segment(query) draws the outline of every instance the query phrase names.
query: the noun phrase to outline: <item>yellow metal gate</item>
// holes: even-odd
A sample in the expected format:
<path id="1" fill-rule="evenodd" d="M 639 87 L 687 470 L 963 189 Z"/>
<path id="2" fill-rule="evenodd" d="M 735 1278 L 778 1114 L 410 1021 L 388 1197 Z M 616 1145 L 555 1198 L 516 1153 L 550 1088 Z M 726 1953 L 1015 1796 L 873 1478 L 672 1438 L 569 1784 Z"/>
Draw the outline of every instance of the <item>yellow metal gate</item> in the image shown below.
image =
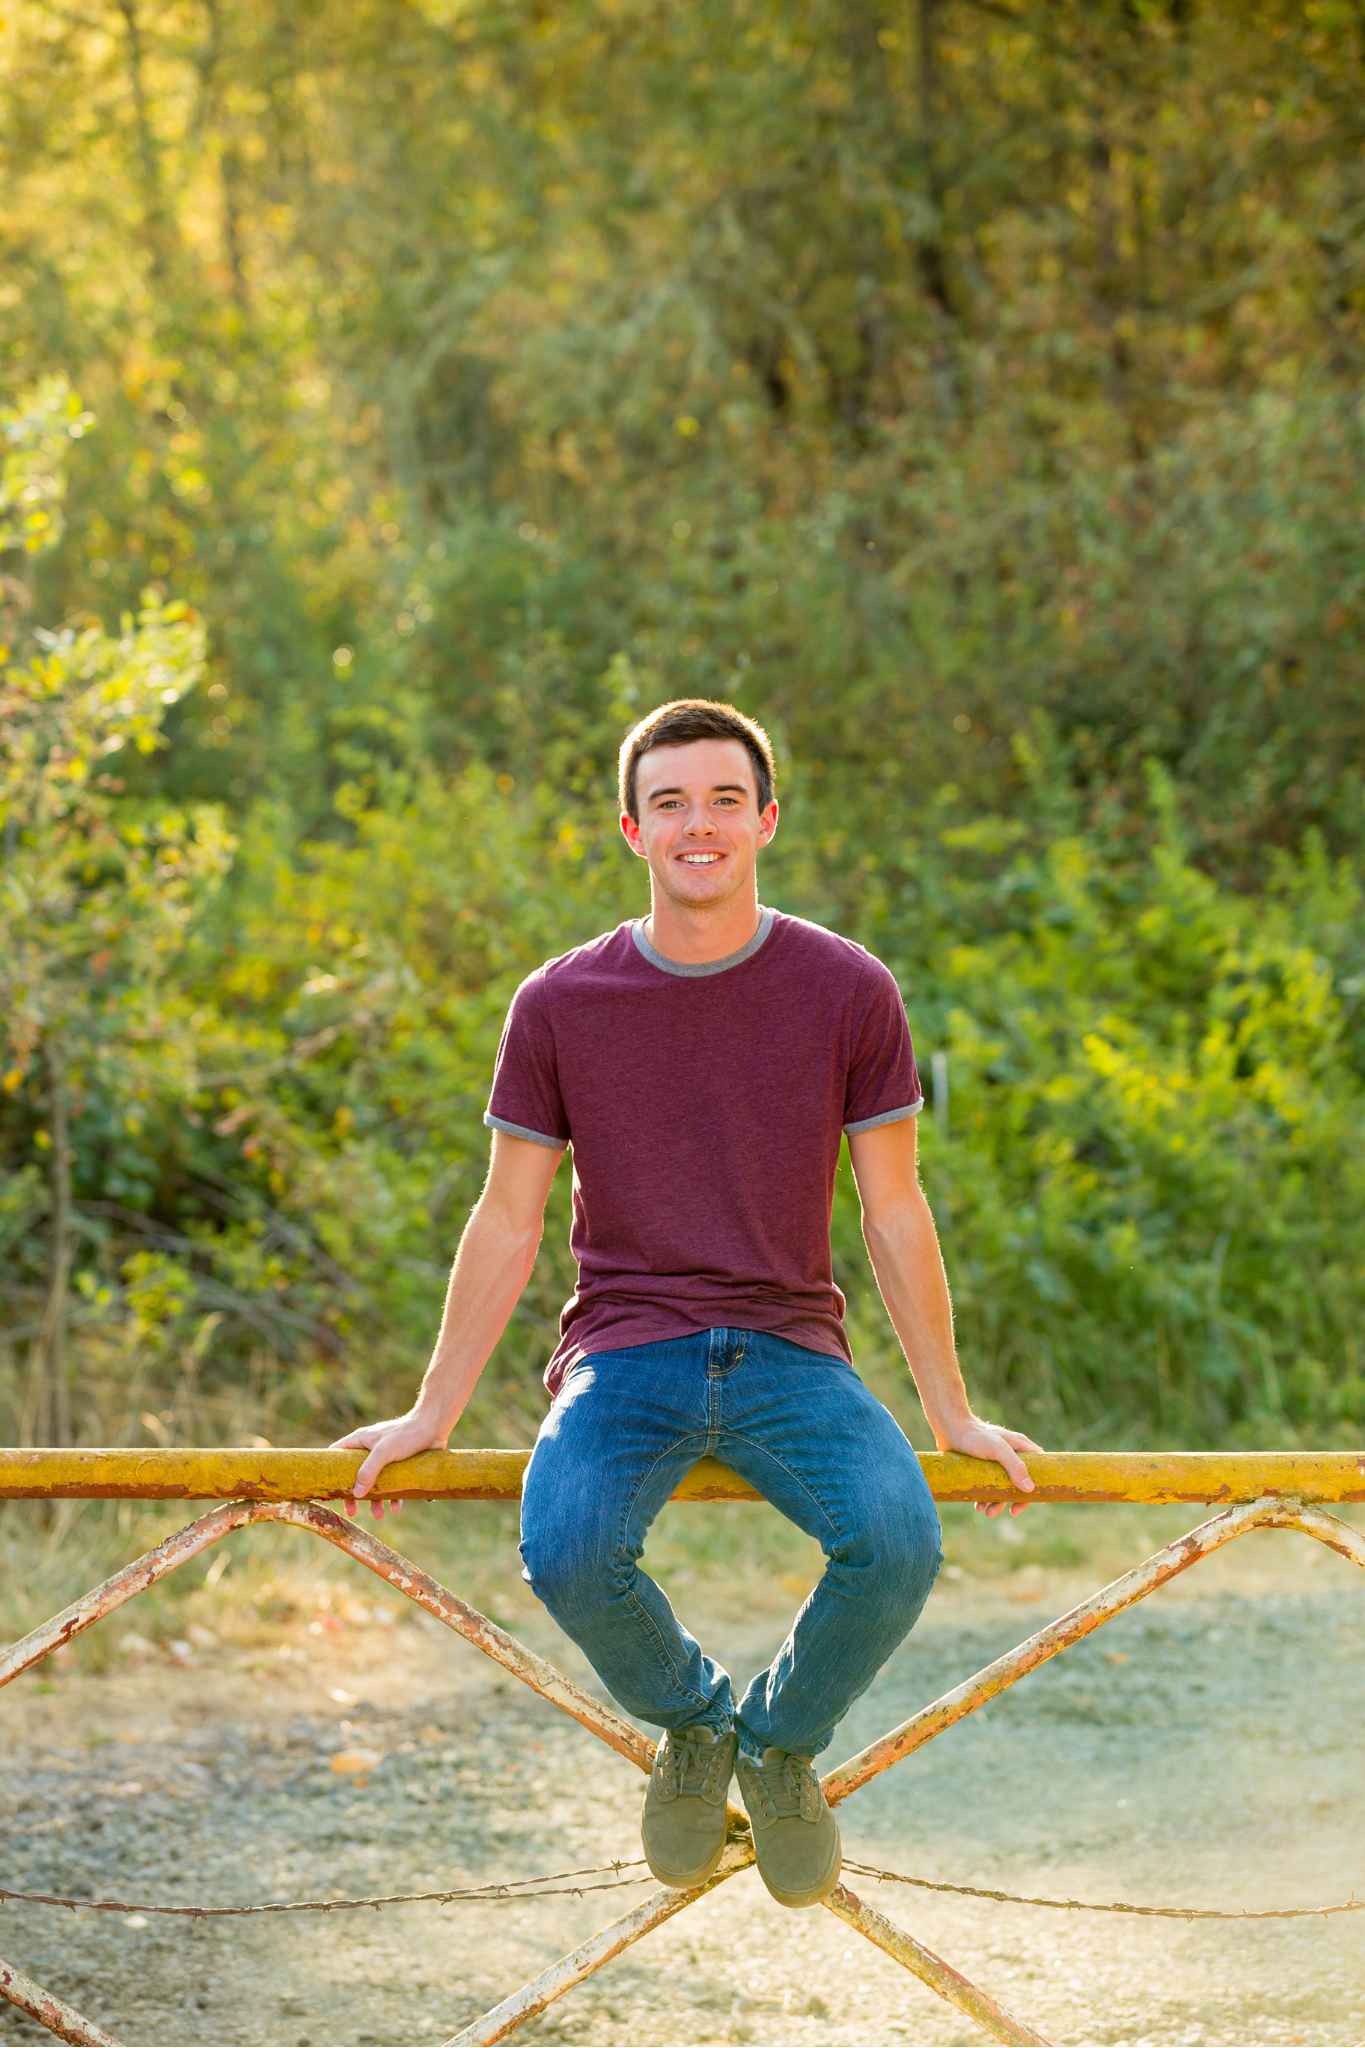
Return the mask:
<path id="1" fill-rule="evenodd" d="M 0 1653 L 2 1686 L 130 1599 L 238 1530 L 263 1522 L 286 1523 L 333 1544 L 497 1662 L 646 1774 L 655 1746 L 632 1725 L 391 1548 L 321 1503 L 346 1496 L 365 1454 L 329 1451 L 39 1450 L 0 1452 L 0 1499 L 117 1497 L 223 1501 Z M 1217 1503 L 1218 1511 L 919 1711 L 823 1777 L 825 1795 L 833 1806 L 1066 1648 L 1228 1543 L 1261 1528 L 1293 1528 L 1365 1568 L 1365 1536 L 1323 1505 L 1365 1501 L 1365 1452 L 1035 1454 L 1025 1461 L 1036 1486 L 1030 1502 Z M 715 1875 L 690 1891 L 661 1889 L 449 2038 L 445 2046 L 499 2041 L 643 1936 L 752 1863 L 748 1816 L 731 1805 L 726 1851 Z M 1041 2043 L 1046 2038 L 842 1883 L 823 1904 L 1000 2042 Z M 381 1498 L 516 1500 L 529 1452 L 468 1450 L 425 1453 L 383 1473 Z M 9 1963 L 0 1960 L 0 1994 L 67 2041 L 104 2044 L 113 2038 Z M 933 1495 L 940 1502 L 1016 1499 L 998 1466 L 950 1454 L 927 1454 L 922 1461 Z M 674 1497 L 702 1501 L 760 1498 L 727 1468 L 703 1459 Z"/>

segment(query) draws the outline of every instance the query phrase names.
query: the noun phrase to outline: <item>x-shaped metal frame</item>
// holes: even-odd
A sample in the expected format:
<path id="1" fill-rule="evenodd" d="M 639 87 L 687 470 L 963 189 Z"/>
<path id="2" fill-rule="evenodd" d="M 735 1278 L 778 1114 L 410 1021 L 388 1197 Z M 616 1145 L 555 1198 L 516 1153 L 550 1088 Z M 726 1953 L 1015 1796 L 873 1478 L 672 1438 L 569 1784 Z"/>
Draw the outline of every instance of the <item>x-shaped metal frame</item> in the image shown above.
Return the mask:
<path id="1" fill-rule="evenodd" d="M 333 1543 L 572 1717 L 646 1774 L 656 1749 L 634 1726 L 397 1552 L 314 1500 L 242 1500 L 226 1502 L 173 1535 L 0 1655 L 1 1686 L 125 1602 L 241 1527 L 268 1521 L 287 1523 Z M 1226 1508 L 1164 1547 L 831 1771 L 821 1783 L 832 1807 L 1061 1651 L 1231 1541 L 1259 1527 L 1297 1528 L 1365 1569 L 1365 1536 L 1315 1505 L 1271 1495 Z M 748 1817 L 731 1803 L 723 1859 L 711 1878 L 691 1890 L 660 1890 L 567 1954 L 441 2045 L 498 2042 L 636 1941 L 755 1861 Z M 842 1883 L 822 1904 L 1002 2043 L 1047 2043 L 1045 2038 Z M 1 1961 L 0 1993 L 67 2040 L 106 2044 L 111 2037 Z"/>

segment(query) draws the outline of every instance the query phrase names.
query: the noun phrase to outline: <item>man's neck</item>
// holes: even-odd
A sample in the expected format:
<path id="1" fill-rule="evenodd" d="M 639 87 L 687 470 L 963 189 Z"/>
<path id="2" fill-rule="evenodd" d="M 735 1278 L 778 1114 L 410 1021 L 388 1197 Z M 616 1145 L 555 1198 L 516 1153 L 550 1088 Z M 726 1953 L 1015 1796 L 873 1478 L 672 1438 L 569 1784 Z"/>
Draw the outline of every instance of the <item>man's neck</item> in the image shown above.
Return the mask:
<path id="1" fill-rule="evenodd" d="M 761 919 L 761 910 L 755 897 L 753 902 L 727 911 L 722 919 L 706 916 L 691 918 L 683 917 L 666 905 L 662 914 L 652 910 L 643 925 L 644 937 L 662 957 L 687 965 L 703 964 L 725 958 L 741 949 L 756 935 Z"/>

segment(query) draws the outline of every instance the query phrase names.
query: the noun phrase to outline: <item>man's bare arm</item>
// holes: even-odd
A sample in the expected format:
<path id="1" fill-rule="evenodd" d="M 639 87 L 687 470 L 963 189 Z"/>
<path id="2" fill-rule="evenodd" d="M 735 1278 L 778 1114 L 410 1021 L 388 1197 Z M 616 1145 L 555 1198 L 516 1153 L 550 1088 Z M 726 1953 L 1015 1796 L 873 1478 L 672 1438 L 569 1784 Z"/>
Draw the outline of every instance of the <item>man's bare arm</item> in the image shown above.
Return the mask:
<path id="1" fill-rule="evenodd" d="M 938 1448 L 999 1462 L 1017 1489 L 1031 1492 L 1034 1485 L 1018 1452 L 1043 1448 L 1024 1434 L 985 1421 L 973 1413 L 956 1355 L 950 1296 L 935 1225 L 918 1177 L 915 1117 L 905 1117 L 847 1137 L 862 1208 L 863 1235 L 878 1287 L 904 1352 Z M 989 1516 L 998 1515 L 1006 1503 L 976 1503 Z M 1015 1502 L 1010 1509 L 1016 1515 L 1026 1503 Z"/>
<path id="2" fill-rule="evenodd" d="M 368 1497 L 385 1466 L 429 1448 L 444 1448 L 510 1318 L 534 1268 L 543 1234 L 544 1207 L 564 1150 L 494 1130 L 488 1179 L 467 1220 L 452 1267 L 439 1334 L 415 1400 L 404 1414 L 354 1430 L 331 1447 L 366 1449 L 367 1453 L 345 1507 L 354 1515 L 356 1499 Z M 371 1500 L 373 1514 L 382 1516 L 383 1502 Z"/>

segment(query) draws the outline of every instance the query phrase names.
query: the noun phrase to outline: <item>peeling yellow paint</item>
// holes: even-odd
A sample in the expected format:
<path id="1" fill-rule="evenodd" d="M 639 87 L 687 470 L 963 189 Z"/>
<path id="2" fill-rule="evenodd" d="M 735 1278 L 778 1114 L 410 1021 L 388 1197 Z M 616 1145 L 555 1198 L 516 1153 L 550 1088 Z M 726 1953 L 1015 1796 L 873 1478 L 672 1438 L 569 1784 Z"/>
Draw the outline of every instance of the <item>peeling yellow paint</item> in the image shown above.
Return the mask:
<path id="1" fill-rule="evenodd" d="M 1272 1496 L 1322 1503 L 1365 1502 L 1365 1450 L 1357 1451 L 1040 1453 L 1025 1458 L 1036 1491 L 1019 1495 L 996 1464 L 951 1453 L 924 1453 L 921 1462 L 932 1493 L 939 1501 L 1035 1501 L 1230 1504 Z M 71 1497 L 128 1497 L 178 1499 L 318 1500 L 343 1498 L 365 1457 L 361 1451 L 229 1448 L 0 1450 L 0 1499 Z M 521 1449 L 430 1451 L 387 1468 L 375 1492 L 380 1498 L 518 1500 L 529 1451 Z M 682 1500 L 753 1500 L 762 1497 L 729 1468 L 708 1457 L 692 1467 L 672 1497 Z"/>

